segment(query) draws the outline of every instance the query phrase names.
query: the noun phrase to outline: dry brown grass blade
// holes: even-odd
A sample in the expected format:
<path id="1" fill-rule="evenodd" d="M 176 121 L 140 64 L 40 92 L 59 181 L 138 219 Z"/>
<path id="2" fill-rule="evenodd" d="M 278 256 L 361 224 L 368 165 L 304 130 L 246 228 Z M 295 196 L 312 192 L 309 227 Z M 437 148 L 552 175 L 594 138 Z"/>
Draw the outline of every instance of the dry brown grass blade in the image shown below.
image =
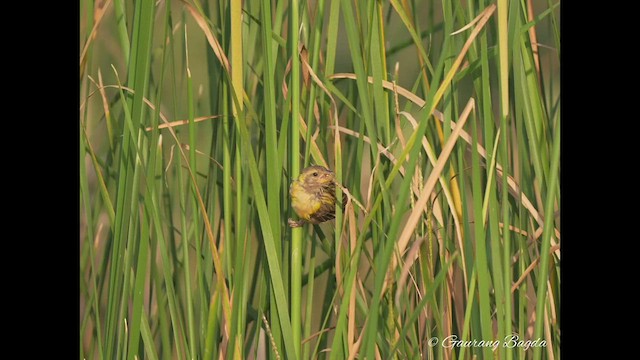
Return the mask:
<path id="1" fill-rule="evenodd" d="M 403 148 L 407 147 L 406 146 L 406 141 L 401 127 L 400 118 L 400 107 L 398 98 L 397 85 L 395 81 L 393 81 L 393 91 L 392 89 L 393 94 L 395 109 L 395 118 L 394 116 L 395 123 L 396 133 L 399 140 Z M 396 65 L 397 68 L 397 62 Z"/>
<path id="2" fill-rule="evenodd" d="M 528 232 L 525 230 L 519 228 L 512 225 L 509 225 L 508 229 L 511 231 L 515 232 L 526 237 L 528 236 Z M 499 225 L 499 227 L 502 231 L 504 228 L 504 223 L 500 222 Z"/>
<path id="3" fill-rule="evenodd" d="M 341 132 L 348 135 L 358 138 L 361 136 L 363 141 L 371 145 L 373 145 L 370 140 L 366 135 L 361 135 L 359 132 L 340 126 L 336 128 Z M 393 154 L 387 149 L 383 145 L 376 143 L 378 151 L 387 157 L 391 161 L 395 164 L 397 160 Z M 404 176 L 405 171 L 403 166 L 398 171 Z M 330 128 L 334 128 L 334 126 L 330 126 Z"/>
<path id="4" fill-rule="evenodd" d="M 300 60 L 303 66 L 302 67 L 303 73 L 306 77 L 305 82 L 309 87 L 309 76 L 331 100 L 331 111 L 329 111 L 329 123 L 338 126 L 338 106 L 330 91 L 324 85 L 309 63 L 305 47 L 300 48 Z M 334 128 L 333 137 L 333 147 L 334 153 L 337 156 L 342 153 L 342 144 L 340 141 L 340 136 L 338 130 Z M 320 131 L 320 127 L 318 126 L 313 136 L 314 142 Z M 337 161 L 334 157 L 334 170 L 337 166 Z M 318 107 L 314 99 L 314 110 Z M 319 116 L 315 119 L 320 122 Z"/>
<path id="5" fill-rule="evenodd" d="M 531 271 L 537 266 L 540 260 L 540 257 L 538 257 L 528 266 L 520 277 L 514 284 L 511 289 L 512 294 L 521 284 L 528 276 Z M 552 254 L 558 250 L 559 250 L 560 246 L 559 245 L 555 245 L 551 247 L 550 252 Z"/>
<path id="6" fill-rule="evenodd" d="M 301 54 L 300 59 L 303 66 L 302 67 L 306 74 L 304 75 L 311 78 L 322 91 L 329 97 L 331 104 L 330 119 L 330 123 L 337 124 L 338 115 L 337 114 L 337 105 L 331 93 L 324 85 L 308 62 L 306 57 Z M 319 126 L 316 130 L 311 139 L 306 139 L 307 125 L 301 114 L 300 116 L 300 131 L 302 136 L 305 141 L 311 141 L 311 150 L 315 155 L 315 157 L 319 157 L 322 161 L 323 166 L 328 167 L 326 159 L 323 157 L 315 140 L 319 134 Z M 339 151 L 340 143 L 337 130 L 334 134 L 334 147 L 335 145 Z M 285 80 L 283 80 L 282 87 L 283 94 L 286 98 L 288 91 Z M 285 70 L 285 79 L 286 77 L 291 65 L 291 61 L 289 61 Z"/>
<path id="7" fill-rule="evenodd" d="M 352 287 L 349 300 L 347 332 L 347 344 L 350 353 L 357 352 L 352 350 L 356 347 L 355 343 L 356 319 L 356 299 L 357 291 L 356 286 L 358 282 L 354 280 Z M 355 255 L 357 239 L 356 228 L 356 223 L 354 210 L 352 206 L 350 206 L 350 199 L 347 202 L 347 213 L 349 220 L 350 253 L 352 258 Z"/>
<path id="8" fill-rule="evenodd" d="M 111 149 L 114 146 L 113 141 L 113 136 L 111 126 L 111 118 L 110 109 L 108 105 L 108 101 L 104 87 L 103 81 L 100 69 L 98 69 L 98 86 L 100 91 L 100 95 L 102 100 L 103 110 L 105 115 L 106 123 L 107 121 L 108 138 Z"/>
<path id="9" fill-rule="evenodd" d="M 231 68 L 229 61 L 224 52 L 220 44 L 213 34 L 205 18 L 189 3 L 184 0 L 182 0 L 183 5 L 191 15 L 194 19 L 205 35 L 210 46 L 227 73 L 230 74 Z"/>
<path id="10" fill-rule="evenodd" d="M 364 336 L 364 332 L 363 330 L 358 338 L 354 343 L 349 349 L 349 351 L 348 360 L 353 360 L 359 355 L 358 353 L 362 342 L 363 334 Z"/>
<path id="11" fill-rule="evenodd" d="M 388 90 L 394 91 L 394 87 L 398 94 L 414 103 L 419 107 L 423 107 L 426 103 L 423 99 L 414 94 L 408 90 L 398 85 L 394 85 L 392 81 L 382 80 L 382 86 Z M 347 79 L 356 80 L 356 75 L 353 73 L 336 73 L 328 77 L 328 79 Z M 440 121 L 444 121 L 444 115 L 440 112 L 438 110 L 434 110 L 434 114 Z M 368 80 L 369 84 L 373 84 L 373 77 L 369 75 Z"/>
<path id="12" fill-rule="evenodd" d="M 451 33 L 450 35 L 456 35 L 472 27 L 479 22 L 482 18 L 481 16 L 478 16 L 466 25 L 458 30 Z"/>
<path id="13" fill-rule="evenodd" d="M 442 98 L 445 92 L 449 87 L 452 82 L 453 78 L 462 64 L 469 49 L 476 38 L 484 28 L 490 17 L 492 16 L 496 9 L 496 4 L 491 4 L 484 9 L 475 19 L 479 19 L 476 25 L 469 35 L 469 36 L 461 49 L 458 55 L 445 75 L 440 86 L 436 91 L 433 97 L 433 101 L 430 108 L 426 110 L 431 113 Z"/>
<path id="14" fill-rule="evenodd" d="M 290 73 L 292 64 L 292 63 L 290 58 L 285 67 L 282 83 L 281 88 L 284 100 L 288 98 L 288 91 L 287 80 L 286 80 L 289 73 Z"/>
<path id="15" fill-rule="evenodd" d="M 551 332 L 549 320 L 549 317 L 547 313 L 547 307 L 545 307 L 544 325 L 544 329 L 545 339 L 547 343 L 545 347 L 547 351 L 548 359 L 553 360 L 555 360 L 553 341 L 553 338 Z"/>
<path id="16" fill-rule="evenodd" d="M 459 214 L 456 210 L 454 197 L 443 175 L 440 179 L 441 187 L 449 208 L 453 210 L 451 214 L 453 218 L 458 242 L 458 248 L 460 249 L 462 258 L 464 259 L 465 255 L 463 243 L 463 232 Z M 423 147 L 431 163 L 435 166 L 437 159 L 433 158 L 431 152 L 427 150 L 429 146 L 427 139 L 423 137 L 422 141 Z M 418 125 L 417 121 L 409 114 L 405 112 L 401 112 L 414 128 L 417 129 Z M 462 262 L 462 268 L 465 285 L 465 289 L 468 289 L 468 279 L 466 266 L 465 262 Z M 440 226 L 444 226 L 444 220 L 439 219 Z M 439 207 L 439 203 L 433 201 L 433 204 Z M 437 208 L 434 205 L 434 216 Z"/>
<path id="17" fill-rule="evenodd" d="M 529 31 L 528 29 L 531 44 L 531 48 L 534 60 L 536 70 L 539 80 L 541 75 L 540 71 L 539 48 L 537 40 L 536 29 L 536 25 L 529 27 Z M 527 17 L 530 22 L 536 20 L 533 12 L 533 0 L 527 0 Z"/>
<path id="18" fill-rule="evenodd" d="M 97 89 L 91 92 L 81 104 L 80 107 L 80 111 L 82 111 L 86 105 L 87 101 L 94 95 L 104 89 L 110 88 L 117 89 L 121 89 L 130 93 L 133 94 L 136 92 L 134 90 L 125 86 L 113 85 L 107 85 L 99 86 L 94 80 L 90 78 L 96 85 Z M 143 101 L 153 110 L 156 109 L 155 105 L 149 100 L 145 97 L 143 97 Z M 168 122 L 166 116 L 160 112 L 158 113 L 162 120 Z"/>
<path id="19" fill-rule="evenodd" d="M 405 257 L 405 258 L 410 260 L 404 262 L 401 270 L 401 274 L 398 280 L 398 283 L 404 284 L 410 275 L 410 269 L 414 262 L 419 257 L 420 246 L 424 241 L 428 237 L 422 236 L 416 239 L 412 244 Z M 422 295 L 417 287 L 416 283 L 416 294 L 418 299 L 422 300 Z M 397 303 L 401 302 L 397 292 L 396 295 L 395 302 Z"/>
<path id="20" fill-rule="evenodd" d="M 509 191 L 515 199 L 521 203 L 523 207 L 527 209 L 530 214 L 536 221 L 541 229 L 544 224 L 542 217 L 528 197 L 523 193 L 513 177 L 507 174 L 507 182 L 509 187 Z M 382 84 L 386 90 L 394 91 L 394 87 L 398 94 L 420 107 L 424 107 L 425 101 L 408 90 L 383 79 Z M 351 73 L 337 73 L 329 77 L 329 79 L 348 79 L 355 80 L 355 74 Z M 487 153 L 484 147 L 478 143 L 476 149 L 479 155 L 487 160 Z M 463 130 L 460 136 L 466 142 L 471 145 L 473 144 L 471 135 Z M 444 114 L 434 108 L 433 116 L 444 123 Z M 498 176 L 503 177 L 503 169 L 500 163 L 496 163 L 496 172 Z M 556 238 L 560 239 L 560 231 L 556 228 L 554 228 Z M 558 245 L 553 237 L 551 241 L 551 245 Z M 373 84 L 373 78 L 369 76 L 368 82 Z M 457 125 L 454 121 L 450 121 L 453 128 Z M 555 255 L 560 258 L 559 250 Z"/>
<path id="21" fill-rule="evenodd" d="M 369 212 L 373 205 L 372 200 L 371 202 L 373 191 L 373 183 L 377 173 L 378 168 L 380 161 L 381 151 L 376 151 L 376 157 L 375 162 L 371 170 L 367 185 L 367 191 L 365 199 L 365 203 L 367 204 L 367 212 Z M 400 172 L 404 177 L 404 169 L 405 168 L 401 167 Z M 368 138 L 364 141 L 370 144 L 370 140 Z M 385 151 L 388 151 L 388 148 L 384 148 Z M 395 165 L 395 158 L 392 160 Z M 380 144 L 378 144 L 380 149 Z"/>
<path id="22" fill-rule="evenodd" d="M 84 71 L 86 67 L 87 56 L 89 45 L 92 43 L 96 36 L 96 32 L 98 28 L 101 23 L 105 13 L 112 1 L 108 0 L 103 6 L 99 6 L 100 4 L 96 2 L 98 6 L 95 10 L 94 16 L 95 22 L 93 28 L 92 28 L 87 40 L 84 45 L 81 53 L 80 60 L 80 78 L 82 78 Z"/>
<path id="23" fill-rule="evenodd" d="M 301 114 L 299 117 L 300 127 L 299 125 L 300 133 L 302 138 L 305 142 L 310 141 L 311 150 L 310 150 L 313 155 L 314 153 L 314 158 L 316 161 L 316 165 L 320 165 L 329 168 L 329 167 L 324 156 L 320 150 L 314 138 L 306 139 L 307 129 L 307 125 Z"/>
<path id="24" fill-rule="evenodd" d="M 344 127 L 338 126 L 337 128 L 340 132 L 362 140 L 371 145 L 371 141 L 366 135 L 362 135 L 358 132 Z M 378 143 L 377 145 L 378 153 L 383 155 L 394 164 L 398 161 L 393 154 L 389 150 L 389 149 Z M 434 216 L 440 225 L 444 227 L 444 221 L 442 215 L 442 211 L 438 203 L 434 203 Z M 341 187 L 343 191 L 345 191 L 351 200 L 366 213 L 368 213 L 369 209 L 352 197 L 347 188 Z M 404 177 L 405 171 L 402 165 L 399 170 L 400 174 Z M 372 189 L 373 177 L 369 178 L 369 184 L 368 188 Z M 368 195 L 367 202 L 368 206 L 371 205 L 370 194 Z M 418 195 L 419 194 L 414 187 L 414 194 Z M 330 126 L 330 128 L 335 128 L 334 126 Z"/>
<path id="25" fill-rule="evenodd" d="M 462 128 L 466 122 L 475 106 L 475 102 L 472 97 L 468 102 L 460 117 L 459 121 L 450 135 L 442 149 L 435 166 L 426 181 L 414 208 L 409 217 L 402 232 L 399 237 L 396 245 L 399 253 L 403 253 L 406 248 L 409 241 L 427 204 L 428 199 L 438 180 L 460 135 Z M 396 299 L 399 299 L 402 291 L 404 291 L 404 284 L 398 282 L 397 286 Z M 396 262 L 392 261 L 387 272 L 387 277 L 391 278 Z M 387 281 L 385 280 L 381 294 L 385 294 Z M 414 262 L 411 258 L 406 262 Z"/>
<path id="26" fill-rule="evenodd" d="M 179 126 L 183 125 L 187 125 L 189 122 L 188 118 L 184 120 L 178 120 L 166 123 L 160 124 L 158 125 L 157 129 L 162 129 L 166 128 Z M 224 116 L 225 115 L 211 115 L 209 116 L 203 116 L 194 118 L 194 122 L 200 122 L 211 119 L 220 118 Z M 146 130 L 147 132 L 153 130 L 153 127 L 148 127 L 144 129 Z"/>
<path id="27" fill-rule="evenodd" d="M 547 294 L 549 301 L 549 307 L 551 314 L 546 317 L 551 320 L 555 325 L 557 321 L 557 315 L 555 310 L 556 308 L 556 302 L 554 296 L 554 292 L 551 285 L 551 281 L 547 281 Z M 549 265 L 552 266 L 554 265 Z"/>
<path id="28" fill-rule="evenodd" d="M 206 157 L 218 166 L 221 170 L 224 170 L 223 165 L 215 159 L 207 154 L 197 149 L 195 149 L 196 154 Z M 181 144 L 181 145 L 186 151 L 190 151 L 190 146 L 187 144 Z M 235 186 L 235 181 L 233 177 L 230 177 L 233 186 Z"/>
<path id="29" fill-rule="evenodd" d="M 321 335 L 324 333 L 334 330 L 335 330 L 335 326 L 330 326 L 327 328 L 325 328 L 316 332 L 312 334 L 307 338 L 302 340 L 301 344 L 303 345 L 308 342 Z"/>
<path id="30" fill-rule="evenodd" d="M 331 93 L 324 85 L 313 69 L 307 61 L 306 57 L 301 57 L 301 61 L 304 69 L 305 69 L 313 80 L 322 90 L 329 98 L 331 102 L 331 106 L 330 119 L 332 124 L 337 125 L 338 118 L 337 109 L 337 105 Z"/>
<path id="31" fill-rule="evenodd" d="M 310 66 L 305 66 L 301 68 L 302 72 L 302 77 L 304 86 L 308 89 L 310 85 L 309 78 L 309 70 Z M 300 44 L 299 49 L 299 53 L 301 61 L 308 64 L 308 51 L 304 45 L 305 44 Z"/>
<path id="32" fill-rule="evenodd" d="M 86 103 L 90 97 L 91 97 L 97 92 L 103 95 L 104 89 L 108 88 L 119 89 L 129 92 L 132 94 L 136 93 L 133 89 L 123 86 L 121 87 L 117 85 L 99 85 L 94 81 L 96 85 L 97 89 L 91 92 L 87 97 L 81 104 L 80 109 L 82 111 L 86 105 Z M 165 115 L 159 110 L 159 116 L 163 123 L 163 124 L 158 125 L 158 129 L 172 128 L 173 127 L 188 124 L 188 120 L 183 120 L 169 121 Z M 194 119 L 195 122 L 199 122 L 211 119 L 222 117 L 224 115 L 210 115 L 208 116 L 204 116 L 198 117 Z M 144 96 L 143 100 L 146 105 L 152 110 L 156 111 L 156 106 L 149 100 Z M 154 128 L 150 127 L 146 127 L 144 131 L 150 131 Z M 106 97 L 106 94 L 101 96 Z M 90 80 L 94 80 L 90 78 Z"/>

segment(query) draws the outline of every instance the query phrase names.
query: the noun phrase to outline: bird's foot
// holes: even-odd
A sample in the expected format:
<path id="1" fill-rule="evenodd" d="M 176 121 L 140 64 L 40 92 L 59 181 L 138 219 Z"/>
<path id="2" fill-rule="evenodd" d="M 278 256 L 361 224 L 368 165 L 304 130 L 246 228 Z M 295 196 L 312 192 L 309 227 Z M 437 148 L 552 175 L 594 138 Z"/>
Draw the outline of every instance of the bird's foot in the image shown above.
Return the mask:
<path id="1" fill-rule="evenodd" d="M 301 227 L 304 223 L 304 221 L 300 220 L 298 221 L 294 220 L 291 218 L 289 218 L 288 221 L 288 225 L 293 228 L 297 227 Z"/>

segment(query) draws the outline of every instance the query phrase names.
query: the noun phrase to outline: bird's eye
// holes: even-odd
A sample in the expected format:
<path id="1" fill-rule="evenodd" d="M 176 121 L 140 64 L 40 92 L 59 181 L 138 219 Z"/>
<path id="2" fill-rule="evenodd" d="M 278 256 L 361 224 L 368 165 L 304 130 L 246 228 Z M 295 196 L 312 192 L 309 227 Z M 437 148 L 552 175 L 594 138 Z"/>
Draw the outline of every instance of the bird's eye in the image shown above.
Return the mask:
<path id="1" fill-rule="evenodd" d="M 318 172 L 314 172 L 313 175 L 315 177 L 319 176 L 318 175 Z"/>

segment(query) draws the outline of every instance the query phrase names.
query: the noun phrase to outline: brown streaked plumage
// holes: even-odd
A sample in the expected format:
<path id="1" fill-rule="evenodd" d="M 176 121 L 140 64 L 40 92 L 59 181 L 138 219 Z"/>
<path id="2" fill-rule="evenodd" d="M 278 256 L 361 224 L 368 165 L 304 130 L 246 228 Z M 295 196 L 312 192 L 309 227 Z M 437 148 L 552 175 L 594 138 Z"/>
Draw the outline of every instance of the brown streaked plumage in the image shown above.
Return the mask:
<path id="1" fill-rule="evenodd" d="M 297 221 L 291 219 L 287 220 L 290 227 L 301 227 L 305 222 L 317 224 L 334 219 L 336 202 L 335 195 L 335 174 L 330 170 L 321 166 L 311 166 L 302 170 L 298 178 L 291 183 L 289 192 L 291 197 L 291 204 L 295 212 L 301 219 Z M 343 211 L 348 197 L 343 192 L 342 202 Z"/>

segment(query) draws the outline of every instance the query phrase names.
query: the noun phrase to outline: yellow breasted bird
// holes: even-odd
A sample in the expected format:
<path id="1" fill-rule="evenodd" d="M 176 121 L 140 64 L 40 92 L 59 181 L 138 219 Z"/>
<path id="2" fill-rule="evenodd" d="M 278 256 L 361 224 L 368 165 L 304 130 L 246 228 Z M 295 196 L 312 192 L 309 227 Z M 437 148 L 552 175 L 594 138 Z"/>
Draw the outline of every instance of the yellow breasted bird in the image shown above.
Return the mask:
<path id="1" fill-rule="evenodd" d="M 305 222 L 316 224 L 331 220 L 335 218 L 335 208 L 336 204 L 335 189 L 336 186 L 335 175 L 331 170 L 321 166 L 311 166 L 302 170 L 298 178 L 291 183 L 289 192 L 291 197 L 291 204 L 295 212 L 301 219 L 296 221 L 291 218 L 287 220 L 290 227 L 301 227 Z M 344 210 L 347 198 L 346 194 L 343 192 L 341 208 Z"/>

